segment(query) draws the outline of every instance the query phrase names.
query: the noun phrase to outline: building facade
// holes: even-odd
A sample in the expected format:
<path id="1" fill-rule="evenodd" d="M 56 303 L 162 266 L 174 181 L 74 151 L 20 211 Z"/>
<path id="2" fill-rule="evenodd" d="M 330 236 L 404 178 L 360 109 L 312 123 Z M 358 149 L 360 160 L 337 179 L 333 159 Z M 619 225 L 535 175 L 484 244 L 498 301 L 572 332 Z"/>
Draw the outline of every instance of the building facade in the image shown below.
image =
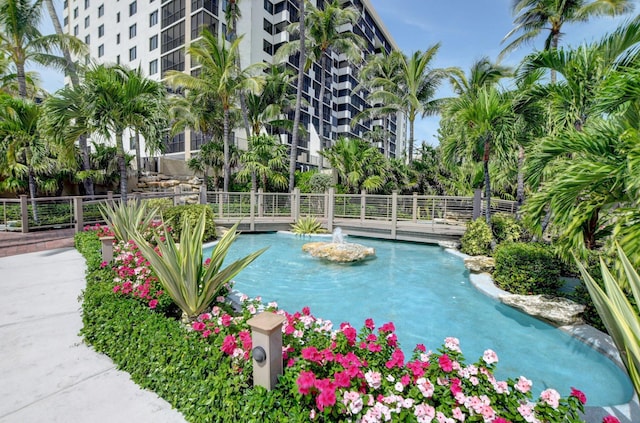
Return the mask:
<path id="1" fill-rule="evenodd" d="M 198 37 L 203 26 L 222 37 L 227 35 L 225 20 L 226 0 L 64 0 L 64 26 L 67 32 L 85 41 L 89 48 L 85 62 L 116 63 L 140 69 L 150 78 L 161 80 L 168 70 L 192 72 L 198 68 L 185 53 L 186 47 Z M 405 147 L 405 125 L 403 117 L 395 115 L 377 118 L 351 126 L 352 118 L 369 106 L 366 91 L 356 92 L 358 67 L 349 63 L 343 55 L 330 52 L 328 57 L 332 65 L 326 75 L 326 93 L 321 105 L 319 97 L 321 76 L 321 67 L 316 63 L 307 71 L 303 82 L 306 105 L 302 111 L 301 120 L 308 132 L 299 140 L 298 162 L 302 169 L 316 168 L 320 162 L 318 153 L 321 148 L 330 146 L 340 137 L 363 137 L 365 133 L 378 127 L 384 129 L 388 139 L 390 157 L 400 157 Z M 274 56 L 278 48 L 289 41 L 290 35 L 286 29 L 289 24 L 298 20 L 298 0 L 239 0 L 241 17 L 237 24 L 237 33 L 243 36 L 240 47 L 242 66 L 254 63 L 274 63 Z M 341 0 L 342 4 L 351 5 L 361 12 L 357 25 L 340 28 L 360 35 L 368 42 L 365 56 L 384 50 L 388 51 L 398 48 L 368 0 Z M 206 141 L 200 133 L 187 131 L 166 140 L 166 156 L 186 159 Z M 234 133 L 235 143 L 241 148 L 247 148 L 245 130 L 236 129 Z M 323 119 L 324 141 L 322 146 L 318 132 L 320 119 Z M 291 135 L 283 131 L 280 135 L 282 142 L 290 144 Z M 286 65 L 297 73 L 297 63 L 292 59 Z M 135 137 L 131 136 L 129 148 L 133 149 Z M 319 4 L 325 0 L 312 0 Z"/>

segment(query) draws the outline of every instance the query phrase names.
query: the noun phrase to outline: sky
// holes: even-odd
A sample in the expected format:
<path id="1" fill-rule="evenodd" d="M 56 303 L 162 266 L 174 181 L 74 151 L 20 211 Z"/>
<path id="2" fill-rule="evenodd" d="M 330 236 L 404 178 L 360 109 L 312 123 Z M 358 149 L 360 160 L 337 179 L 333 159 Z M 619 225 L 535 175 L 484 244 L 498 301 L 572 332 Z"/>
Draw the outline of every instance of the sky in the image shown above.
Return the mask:
<path id="1" fill-rule="evenodd" d="M 501 42 L 504 37 L 513 27 L 513 19 L 510 6 L 513 0 L 370 0 L 387 29 L 401 50 L 408 55 L 418 50 L 424 51 L 437 43 L 442 44 L 432 64 L 435 68 L 456 66 L 467 72 L 473 62 L 485 56 L 495 61 L 503 46 Z M 577 46 L 583 43 L 597 40 L 640 12 L 640 0 L 633 0 L 636 10 L 630 15 L 615 18 L 607 17 L 594 18 L 588 23 L 564 25 L 561 46 Z M 437 144 L 436 137 L 439 119 L 434 117 L 417 121 L 415 125 L 416 143 L 426 142 L 433 145 Z M 503 60 L 502 64 L 514 66 L 527 54 L 534 50 L 543 48 L 543 37 L 513 52 Z M 51 92 L 63 86 L 63 78 L 61 74 L 40 68 L 35 68 L 41 75 L 43 87 Z M 42 33 L 54 32 L 47 15 L 43 14 Z M 451 93 L 450 88 L 444 83 L 436 97 L 448 97 Z M 56 0 L 55 3 L 61 10 L 62 0 Z"/>

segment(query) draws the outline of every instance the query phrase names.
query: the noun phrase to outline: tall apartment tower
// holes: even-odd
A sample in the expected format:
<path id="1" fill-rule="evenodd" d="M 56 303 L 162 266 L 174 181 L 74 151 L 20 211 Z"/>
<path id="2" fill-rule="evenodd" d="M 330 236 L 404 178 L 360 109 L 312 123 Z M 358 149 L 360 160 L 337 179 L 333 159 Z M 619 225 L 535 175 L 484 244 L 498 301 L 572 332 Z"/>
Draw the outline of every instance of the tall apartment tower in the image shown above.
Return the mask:
<path id="1" fill-rule="evenodd" d="M 192 73 L 197 67 L 185 53 L 186 47 L 198 37 L 203 26 L 222 37 L 226 36 L 225 12 L 228 0 L 64 0 L 64 27 L 68 33 L 76 36 L 90 47 L 85 62 L 117 63 L 142 70 L 150 78 L 161 80 L 169 69 Z M 343 55 L 329 52 L 331 66 L 327 71 L 325 97 L 321 103 L 319 98 L 321 75 L 321 68 L 316 62 L 305 74 L 303 95 L 308 104 L 302 110 L 301 120 L 308 132 L 299 140 L 298 161 L 302 169 L 316 168 L 320 162 L 318 152 L 323 147 L 329 147 L 340 137 L 360 137 L 378 126 L 388 132 L 390 156 L 400 157 L 405 147 L 405 122 L 400 114 L 377 118 L 351 126 L 351 119 L 370 105 L 367 101 L 367 91 L 352 92 L 359 82 L 357 78 L 358 66 L 349 63 Z M 274 63 L 275 51 L 291 37 L 286 29 L 289 24 L 298 21 L 298 0 L 238 0 L 241 16 L 237 24 L 237 33 L 243 36 L 240 47 L 242 66 L 254 63 Z M 361 13 L 357 25 L 340 28 L 361 35 L 367 42 L 366 55 L 398 48 L 368 0 L 341 0 L 342 4 L 355 7 Z M 206 141 L 201 134 L 190 130 L 166 140 L 166 157 L 187 159 Z M 246 148 L 247 142 L 244 129 L 235 129 L 234 134 L 235 143 L 241 148 Z M 322 147 L 318 133 L 319 119 L 323 119 L 325 143 Z M 290 144 L 292 136 L 284 132 L 279 135 L 283 142 Z M 297 74 L 297 63 L 291 59 L 287 65 Z M 325 0 L 312 0 L 314 4 L 323 4 Z"/>

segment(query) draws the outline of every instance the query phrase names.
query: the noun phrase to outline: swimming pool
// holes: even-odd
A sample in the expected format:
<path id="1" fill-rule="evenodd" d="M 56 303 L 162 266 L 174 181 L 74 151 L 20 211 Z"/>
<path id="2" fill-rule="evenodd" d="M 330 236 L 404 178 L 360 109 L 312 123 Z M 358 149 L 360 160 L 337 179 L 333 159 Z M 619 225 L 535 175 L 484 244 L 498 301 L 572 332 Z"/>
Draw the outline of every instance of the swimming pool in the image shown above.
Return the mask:
<path id="1" fill-rule="evenodd" d="M 459 338 L 464 355 L 469 363 L 476 361 L 488 347 L 496 351 L 500 359 L 496 373 L 497 378 L 525 376 L 533 381 L 534 396 L 550 386 L 567 396 L 572 386 L 586 392 L 589 406 L 602 406 L 626 403 L 632 398 L 633 388 L 626 374 L 610 360 L 581 342 L 555 328 L 480 293 L 469 283 L 468 274 L 461 259 L 434 246 L 360 238 L 352 238 L 349 242 L 358 242 L 376 249 L 376 259 L 349 265 L 329 263 L 311 257 L 301 251 L 302 245 L 310 240 L 286 234 L 262 234 L 258 235 L 241 235 L 231 248 L 227 258 L 229 262 L 265 246 L 271 246 L 268 250 L 235 278 L 235 288 L 250 296 L 262 296 L 264 302 L 277 301 L 280 308 L 293 312 L 309 305 L 314 315 L 332 321 L 336 327 L 345 320 L 357 328 L 362 327 L 366 318 L 372 317 L 377 325 L 393 321 L 403 350 L 410 352 L 416 344 L 421 343 L 434 350 L 440 347 L 447 336 Z"/>

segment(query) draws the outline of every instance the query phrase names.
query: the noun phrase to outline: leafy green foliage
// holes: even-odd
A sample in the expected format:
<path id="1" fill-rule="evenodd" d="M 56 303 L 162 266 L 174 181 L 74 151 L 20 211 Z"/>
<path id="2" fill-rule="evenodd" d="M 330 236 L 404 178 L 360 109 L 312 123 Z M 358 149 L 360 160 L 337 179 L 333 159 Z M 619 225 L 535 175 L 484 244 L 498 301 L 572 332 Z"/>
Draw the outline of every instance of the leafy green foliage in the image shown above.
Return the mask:
<path id="1" fill-rule="evenodd" d="M 561 262 L 549 245 L 537 243 L 520 243 L 516 242 L 502 244 L 496 250 L 494 255 L 495 261 L 495 267 L 493 278 L 497 286 L 511 293 L 524 295 L 533 294 L 555 294 L 562 284 L 560 277 Z"/>
<path id="2" fill-rule="evenodd" d="M 461 240 L 461 251 L 466 254 L 474 256 L 477 255 L 489 255 L 491 251 L 492 231 L 483 219 L 476 219 L 468 224 L 465 232 Z"/>
<path id="3" fill-rule="evenodd" d="M 504 213 L 497 213 L 491 216 L 491 227 L 494 239 L 499 244 L 503 242 L 515 242 L 520 240 L 523 229 L 517 221 L 514 216 Z"/>
<path id="4" fill-rule="evenodd" d="M 147 199 L 143 201 L 149 209 L 157 209 L 158 213 L 163 213 L 174 205 L 173 201 L 169 198 L 154 198 L 150 199 Z"/>
<path id="5" fill-rule="evenodd" d="M 172 233 L 174 241 L 178 241 L 180 239 L 185 222 L 188 227 L 193 227 L 204 212 L 205 216 L 205 226 L 203 238 L 203 242 L 213 241 L 216 237 L 215 230 L 214 213 L 209 205 L 192 204 L 186 205 L 172 206 L 165 209 L 162 214 L 164 221 L 172 227 Z"/>
<path id="6" fill-rule="evenodd" d="M 609 333 L 612 337 L 619 351 L 635 388 L 636 392 L 640 392 L 640 342 L 640 312 L 637 305 L 640 301 L 640 274 L 634 269 L 621 247 L 617 246 L 619 260 L 624 270 L 625 282 L 616 280 L 602 260 L 601 261 L 601 270 L 605 289 L 603 290 L 599 285 L 589 274 L 580 262 L 578 266 L 595 305 Z M 622 287 L 627 285 L 632 293 L 635 304 L 630 303 Z"/>
<path id="7" fill-rule="evenodd" d="M 142 228 L 147 228 L 156 217 L 157 209 L 153 209 L 149 210 L 146 203 L 133 200 L 126 203 L 122 202 L 111 203 L 107 202 L 100 205 L 100 211 L 104 220 L 109 224 L 116 237 L 120 241 L 128 241 L 133 239 L 133 234 Z"/>
<path id="8" fill-rule="evenodd" d="M 139 233 L 134 234 L 133 238 L 166 292 L 181 309 L 184 317 L 191 319 L 203 312 L 205 308 L 209 306 L 221 288 L 262 253 L 265 249 L 257 251 L 222 268 L 223 263 L 229 249 L 237 236 L 236 230 L 237 224 L 226 233 L 213 249 L 210 258 L 203 264 L 203 238 L 205 229 L 206 213 L 202 212 L 195 225 L 187 219 L 183 219 L 179 245 L 170 236 L 163 239 L 155 236 L 156 248 L 146 242 L 143 236 Z"/>
<path id="9" fill-rule="evenodd" d="M 292 224 L 292 232 L 299 235 L 305 235 L 312 234 L 325 233 L 328 231 L 323 228 L 321 224 L 316 217 L 312 216 L 308 216 L 299 218 L 293 226 Z"/>

